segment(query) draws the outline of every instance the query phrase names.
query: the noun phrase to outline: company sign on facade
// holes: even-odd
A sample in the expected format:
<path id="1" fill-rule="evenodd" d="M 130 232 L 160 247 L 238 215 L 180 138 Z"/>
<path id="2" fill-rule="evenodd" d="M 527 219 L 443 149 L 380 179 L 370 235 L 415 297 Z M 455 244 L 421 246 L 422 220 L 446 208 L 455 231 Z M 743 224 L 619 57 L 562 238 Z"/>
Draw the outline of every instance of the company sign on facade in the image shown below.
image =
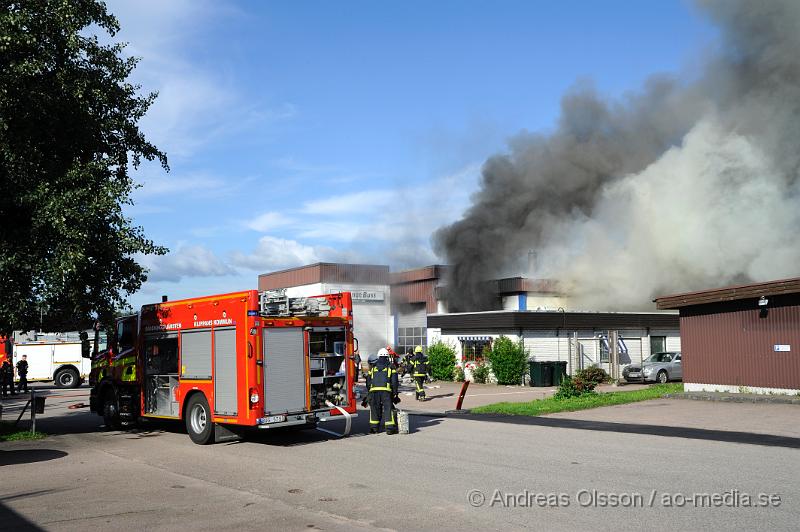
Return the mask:
<path id="1" fill-rule="evenodd" d="M 380 302 L 384 301 L 384 291 L 373 291 L 355 290 L 351 292 L 351 296 L 353 301 L 371 301 Z"/>

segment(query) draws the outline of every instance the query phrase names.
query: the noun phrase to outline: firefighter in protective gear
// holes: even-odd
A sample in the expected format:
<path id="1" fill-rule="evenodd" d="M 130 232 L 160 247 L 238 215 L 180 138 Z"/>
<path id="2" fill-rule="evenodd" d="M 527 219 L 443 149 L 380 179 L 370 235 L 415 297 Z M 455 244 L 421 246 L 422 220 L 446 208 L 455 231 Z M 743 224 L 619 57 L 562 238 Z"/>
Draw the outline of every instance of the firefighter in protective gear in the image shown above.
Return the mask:
<path id="1" fill-rule="evenodd" d="M 391 367 L 389 354 L 387 350 L 382 348 L 378 352 L 377 364 L 371 368 L 367 376 L 367 388 L 369 396 L 370 410 L 370 433 L 378 433 L 381 421 L 383 420 L 385 428 L 387 434 L 397 434 L 396 418 L 394 413 L 393 400 L 398 399 L 398 393 L 399 385 L 397 371 Z"/>
<path id="2" fill-rule="evenodd" d="M 416 346 L 414 352 L 414 357 L 412 361 L 413 375 L 416 387 L 416 400 L 425 401 L 426 397 L 424 388 L 424 384 L 428 374 L 428 360 L 421 346 Z"/>

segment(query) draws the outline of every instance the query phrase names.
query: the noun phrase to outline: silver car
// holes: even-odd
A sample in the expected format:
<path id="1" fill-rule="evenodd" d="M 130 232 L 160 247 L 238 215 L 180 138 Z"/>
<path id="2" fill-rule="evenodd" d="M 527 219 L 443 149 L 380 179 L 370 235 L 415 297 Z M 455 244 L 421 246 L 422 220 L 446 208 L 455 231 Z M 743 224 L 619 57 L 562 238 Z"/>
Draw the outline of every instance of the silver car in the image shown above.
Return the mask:
<path id="1" fill-rule="evenodd" d="M 665 383 L 671 380 L 682 380 L 681 352 L 659 352 L 653 354 L 645 360 L 643 365 L 637 364 L 630 364 L 623 369 L 623 376 L 627 382 L 654 382 Z"/>

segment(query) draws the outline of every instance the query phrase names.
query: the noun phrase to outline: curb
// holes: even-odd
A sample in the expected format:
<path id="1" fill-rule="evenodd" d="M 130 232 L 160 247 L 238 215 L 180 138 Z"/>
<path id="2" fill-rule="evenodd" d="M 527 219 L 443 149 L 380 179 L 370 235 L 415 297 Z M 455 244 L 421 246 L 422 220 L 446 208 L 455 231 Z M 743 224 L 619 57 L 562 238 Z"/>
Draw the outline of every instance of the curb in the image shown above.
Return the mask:
<path id="1" fill-rule="evenodd" d="M 403 410 L 408 414 L 414 416 L 429 417 L 445 417 L 462 415 L 471 413 L 470 409 L 464 409 L 460 410 L 432 411 Z"/>
<path id="2" fill-rule="evenodd" d="M 664 394 L 662 398 L 706 401 L 743 403 L 757 403 L 780 404 L 787 404 L 800 405 L 800 397 L 794 396 L 754 395 L 756 394 L 741 395 L 714 393 L 690 392 L 683 393 L 674 393 Z"/>

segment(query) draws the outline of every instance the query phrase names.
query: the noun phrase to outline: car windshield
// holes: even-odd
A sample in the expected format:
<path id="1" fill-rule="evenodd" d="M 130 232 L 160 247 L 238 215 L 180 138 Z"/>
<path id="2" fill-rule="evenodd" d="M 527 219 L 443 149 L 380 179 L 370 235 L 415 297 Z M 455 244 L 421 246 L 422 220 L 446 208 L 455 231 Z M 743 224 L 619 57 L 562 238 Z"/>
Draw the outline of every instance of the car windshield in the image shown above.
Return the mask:
<path id="1" fill-rule="evenodd" d="M 670 362 L 672 359 L 672 353 L 655 353 L 646 359 L 646 362 L 654 363 L 659 362 Z"/>

